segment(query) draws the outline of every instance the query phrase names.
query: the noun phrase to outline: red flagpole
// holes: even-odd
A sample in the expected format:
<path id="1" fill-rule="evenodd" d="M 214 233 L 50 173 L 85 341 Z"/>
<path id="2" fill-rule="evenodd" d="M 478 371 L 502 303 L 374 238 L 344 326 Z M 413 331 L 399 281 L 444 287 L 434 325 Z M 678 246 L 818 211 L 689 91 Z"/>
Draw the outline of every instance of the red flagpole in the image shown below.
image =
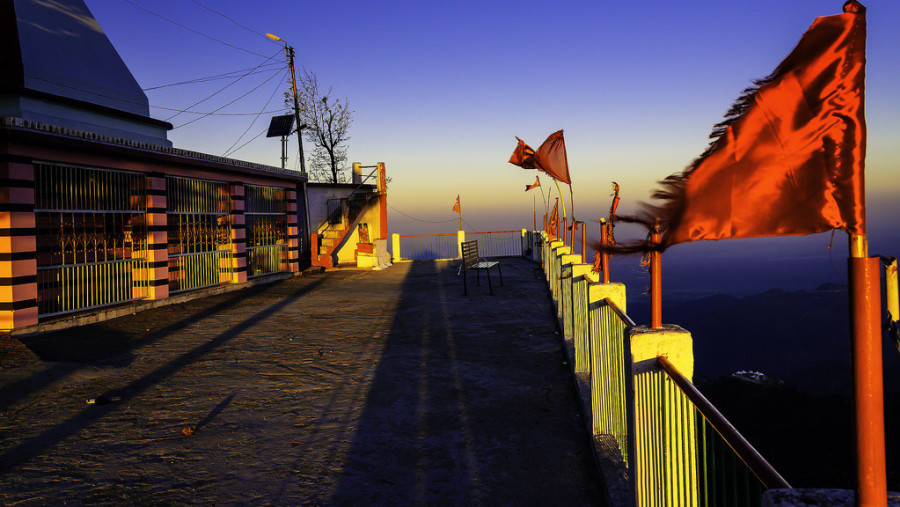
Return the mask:
<path id="1" fill-rule="evenodd" d="M 650 254 L 650 264 L 651 286 L 650 290 L 651 296 L 651 328 L 658 329 L 662 328 L 662 322 L 661 311 L 662 307 L 661 298 L 661 253 L 658 249 L 654 249 Z M 658 247 L 661 243 L 661 237 L 659 220 L 657 219 L 651 235 L 651 242 L 654 247 Z"/>
<path id="2" fill-rule="evenodd" d="M 878 258 L 868 258 L 868 248 L 866 235 L 854 235 L 850 236 L 850 256 L 848 260 L 849 294 L 851 311 L 852 357 L 854 385 L 857 462 L 857 506 L 885 506 L 887 502 L 883 382 L 882 359 L 881 301 Z"/>

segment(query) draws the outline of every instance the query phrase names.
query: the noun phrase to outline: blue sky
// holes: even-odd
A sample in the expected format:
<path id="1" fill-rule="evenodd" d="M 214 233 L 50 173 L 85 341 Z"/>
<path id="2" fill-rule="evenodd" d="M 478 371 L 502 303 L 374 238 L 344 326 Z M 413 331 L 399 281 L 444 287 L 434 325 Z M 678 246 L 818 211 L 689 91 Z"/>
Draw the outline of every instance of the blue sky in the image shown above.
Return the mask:
<path id="1" fill-rule="evenodd" d="M 474 229 L 490 230 L 531 227 L 533 196 L 522 191 L 535 175 L 506 163 L 518 135 L 535 147 L 551 132 L 564 128 L 579 219 L 593 219 L 607 214 L 611 180 L 622 184 L 623 212 L 648 197 L 655 181 L 682 169 L 706 147 L 708 133 L 751 80 L 765 76 L 785 57 L 816 17 L 839 13 L 841 0 L 757 0 L 741 2 L 687 0 L 676 2 L 392 2 L 220 1 L 199 0 L 258 32 L 273 32 L 297 48 L 297 62 L 333 86 L 335 95 L 348 98 L 355 113 L 349 158 L 368 164 L 384 161 L 392 178 L 389 200 L 392 233 L 450 232 L 456 228 L 451 207 L 458 193 L 462 196 L 464 218 Z M 254 67 L 265 59 L 210 40 L 154 16 L 122 0 L 86 0 L 89 7 L 143 88 Z M 895 234 L 890 218 L 899 216 L 897 167 L 900 156 L 900 1 L 869 0 L 867 89 L 869 218 L 872 236 Z M 131 0 L 181 24 L 266 57 L 278 53 L 278 45 L 207 10 L 191 0 Z M 176 146 L 222 155 L 248 127 L 254 116 L 211 116 L 169 133 Z M 228 80 L 147 91 L 152 105 L 183 109 L 228 84 Z M 276 72 L 251 75 L 194 109 L 210 112 L 270 78 Z M 234 157 L 279 166 L 279 141 L 261 138 L 235 153 Z M 251 113 L 260 112 L 276 88 L 277 77 L 220 112 Z M 264 113 L 239 144 L 262 131 L 270 115 Z M 397 212 L 424 220 L 449 222 L 437 225 L 412 220 Z M 279 90 L 266 110 L 280 108 Z M 197 115 L 183 115 L 170 120 L 177 125 Z M 166 119 L 166 110 L 151 108 L 153 116 Z"/>

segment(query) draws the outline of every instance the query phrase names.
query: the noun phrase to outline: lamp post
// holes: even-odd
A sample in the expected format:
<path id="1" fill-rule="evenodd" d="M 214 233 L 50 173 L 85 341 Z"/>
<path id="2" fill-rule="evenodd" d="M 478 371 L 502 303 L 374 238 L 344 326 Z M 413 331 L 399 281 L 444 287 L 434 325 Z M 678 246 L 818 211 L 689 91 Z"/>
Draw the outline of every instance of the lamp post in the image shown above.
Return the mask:
<path id="1" fill-rule="evenodd" d="M 307 177 L 303 182 L 302 187 L 303 199 L 305 211 L 305 224 L 306 226 L 304 234 L 300 235 L 301 238 L 309 238 L 311 229 L 307 186 L 308 176 L 305 167 L 305 160 L 302 139 L 302 129 L 307 126 L 301 123 L 300 118 L 294 61 L 294 48 L 287 45 L 280 37 L 266 32 L 266 37 L 283 44 L 290 68 L 292 81 L 292 88 L 294 107 L 294 114 L 297 127 L 297 134 L 301 172 L 301 175 Z M 310 250 L 308 258 L 315 253 Z"/>
<path id="2" fill-rule="evenodd" d="M 288 45 L 279 37 L 268 32 L 265 36 L 275 41 L 281 42 L 284 46 L 285 52 L 288 59 L 291 72 L 293 100 L 294 104 L 294 112 L 297 129 L 301 173 L 306 175 L 304 153 L 302 139 L 302 129 L 307 126 L 300 122 L 299 103 L 297 91 L 294 61 L 295 52 L 293 47 Z"/>

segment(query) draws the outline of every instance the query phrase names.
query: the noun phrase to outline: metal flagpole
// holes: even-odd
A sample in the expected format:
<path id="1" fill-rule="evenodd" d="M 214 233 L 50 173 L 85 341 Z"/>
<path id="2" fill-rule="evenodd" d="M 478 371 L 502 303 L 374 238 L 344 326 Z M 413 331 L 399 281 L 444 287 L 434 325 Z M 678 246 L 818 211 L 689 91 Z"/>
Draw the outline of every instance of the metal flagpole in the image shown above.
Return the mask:
<path id="1" fill-rule="evenodd" d="M 882 354 L 881 300 L 878 258 L 869 258 L 867 239 L 864 234 L 850 234 L 850 255 L 848 261 L 849 293 L 851 313 L 851 345 L 853 371 L 857 462 L 857 506 L 886 506 L 887 498 Z"/>

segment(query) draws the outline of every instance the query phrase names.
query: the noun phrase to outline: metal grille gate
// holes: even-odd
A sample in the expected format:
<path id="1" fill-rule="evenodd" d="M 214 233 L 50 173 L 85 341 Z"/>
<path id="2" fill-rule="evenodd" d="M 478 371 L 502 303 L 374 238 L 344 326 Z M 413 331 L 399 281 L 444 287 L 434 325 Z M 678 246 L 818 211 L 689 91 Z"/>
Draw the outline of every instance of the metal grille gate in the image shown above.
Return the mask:
<path id="1" fill-rule="evenodd" d="M 146 297 L 148 284 L 146 209 L 146 182 L 144 174 L 68 165 L 37 162 L 34 165 L 38 303 L 39 316 L 44 317 L 124 302 Z"/>
<path id="2" fill-rule="evenodd" d="M 230 194 L 228 183 L 207 180 L 168 176 L 166 180 L 167 206 L 169 292 L 174 292 L 207 287 L 230 281 L 232 277 L 231 230 L 229 217 L 230 209 Z"/>
<path id="3" fill-rule="evenodd" d="M 246 224 L 248 277 L 269 273 L 287 270 L 287 218 L 286 193 L 284 188 L 253 185 L 245 185 L 245 214 Z"/>

